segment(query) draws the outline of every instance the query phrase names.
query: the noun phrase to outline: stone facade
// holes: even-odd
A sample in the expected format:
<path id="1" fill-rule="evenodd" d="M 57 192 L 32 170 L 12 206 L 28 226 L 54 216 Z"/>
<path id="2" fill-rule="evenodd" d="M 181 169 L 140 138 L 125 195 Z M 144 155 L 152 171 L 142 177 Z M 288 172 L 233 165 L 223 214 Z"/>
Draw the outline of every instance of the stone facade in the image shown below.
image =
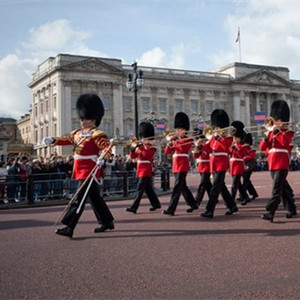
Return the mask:
<path id="1" fill-rule="evenodd" d="M 210 122 L 210 113 L 217 108 L 222 108 L 227 111 L 231 120 L 241 120 L 247 126 L 254 126 L 254 114 L 259 113 L 269 114 L 270 106 L 275 99 L 284 99 L 289 103 L 291 110 L 291 121 L 296 124 L 300 119 L 300 81 L 289 79 L 289 69 L 282 67 L 265 66 L 240 63 L 234 63 L 212 72 L 206 72 L 137 66 L 144 71 L 144 87 L 138 91 L 138 111 L 139 121 L 150 118 L 154 116 L 157 124 L 157 134 L 163 134 L 165 129 L 173 129 L 174 115 L 179 111 L 184 111 L 189 115 L 192 128 Z M 124 139 L 128 139 L 134 134 L 134 93 L 126 88 L 127 75 L 133 71 L 131 65 L 123 65 L 121 60 L 93 57 L 60 54 L 55 57 L 51 57 L 41 64 L 33 75 L 32 81 L 29 85 L 33 94 L 31 115 L 32 131 L 32 139 L 37 155 L 47 156 L 54 151 L 62 155 L 67 155 L 72 151 L 71 147 L 47 147 L 43 142 L 44 136 L 61 136 L 67 134 L 79 126 L 75 105 L 78 95 L 85 93 L 97 93 L 103 101 L 105 108 L 105 115 L 100 126 L 111 137 L 116 135 Z"/>

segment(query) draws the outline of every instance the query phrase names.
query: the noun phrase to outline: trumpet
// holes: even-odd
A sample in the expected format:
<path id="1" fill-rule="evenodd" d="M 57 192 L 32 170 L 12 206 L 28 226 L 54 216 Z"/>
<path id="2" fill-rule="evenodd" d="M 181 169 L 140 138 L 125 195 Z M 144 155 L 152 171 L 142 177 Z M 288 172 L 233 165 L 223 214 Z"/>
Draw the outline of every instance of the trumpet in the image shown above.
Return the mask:
<path id="1" fill-rule="evenodd" d="M 253 126 L 245 127 L 244 129 L 247 133 L 251 133 L 260 132 L 260 131 L 265 129 L 268 132 L 270 132 L 279 127 L 282 128 L 286 129 L 290 129 L 293 123 L 289 122 L 287 122 L 275 121 L 273 117 L 267 116 L 265 119 L 264 124 Z"/>
<path id="2" fill-rule="evenodd" d="M 203 133 L 207 139 L 211 139 L 215 133 L 219 135 L 231 136 L 235 133 L 236 129 L 235 127 L 231 126 L 223 128 L 218 129 L 214 129 L 210 126 L 206 126 L 203 131 Z"/>

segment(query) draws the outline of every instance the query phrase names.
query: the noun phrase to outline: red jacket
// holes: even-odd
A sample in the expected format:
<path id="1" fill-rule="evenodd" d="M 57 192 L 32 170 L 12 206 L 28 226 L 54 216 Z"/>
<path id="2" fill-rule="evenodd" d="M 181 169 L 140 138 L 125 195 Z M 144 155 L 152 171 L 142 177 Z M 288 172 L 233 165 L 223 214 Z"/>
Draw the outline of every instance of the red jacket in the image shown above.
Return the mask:
<path id="1" fill-rule="evenodd" d="M 104 151 L 107 149 L 110 143 L 105 133 L 97 128 L 93 128 L 91 129 L 85 129 L 87 130 L 80 129 L 73 131 L 69 136 L 63 137 L 55 137 L 55 141 L 54 145 L 58 145 L 62 146 L 69 145 L 74 145 L 74 162 L 72 178 L 80 180 L 85 179 L 90 173 L 94 167 L 99 156 L 99 152 Z M 103 172 L 101 168 L 97 174 L 97 177 L 103 176 Z M 109 157 L 110 151 L 108 155 Z"/>
<path id="2" fill-rule="evenodd" d="M 137 158 L 137 170 L 136 175 L 137 173 L 137 178 L 146 177 L 152 177 L 153 175 L 153 157 L 156 151 L 156 148 L 154 147 L 149 143 L 147 143 L 138 148 L 133 152 L 130 153 L 130 157 L 133 159 Z"/>
<path id="3" fill-rule="evenodd" d="M 190 171 L 189 170 L 189 153 L 190 149 L 193 144 L 193 139 L 184 137 L 182 137 L 178 139 L 180 140 L 173 141 L 169 146 L 168 144 L 165 148 L 165 154 L 167 155 L 173 153 L 172 161 L 173 165 L 172 170 L 173 168 L 173 173 L 186 172 Z"/>
<path id="4" fill-rule="evenodd" d="M 268 164 L 269 170 L 289 169 L 290 161 L 290 156 L 289 158 L 290 150 L 290 145 L 294 135 L 293 131 L 280 130 L 278 133 L 270 132 L 267 139 L 262 139 L 259 145 L 260 150 L 265 151 L 267 150 Z"/>
<path id="5" fill-rule="evenodd" d="M 198 172 L 201 173 L 210 173 L 210 157 L 211 149 L 209 143 L 210 142 L 206 142 L 201 148 L 200 152 L 194 152 L 193 155 L 194 159 L 197 159 L 198 167 Z"/>
<path id="6" fill-rule="evenodd" d="M 230 165 L 230 174 L 233 175 L 243 175 L 245 170 L 244 163 L 244 158 L 247 154 L 248 153 L 248 149 L 246 145 L 245 147 L 244 145 L 240 143 L 231 147 L 230 152 L 231 152 Z"/>
<path id="7" fill-rule="evenodd" d="M 230 148 L 232 144 L 233 138 L 231 137 L 223 136 L 219 136 L 219 138 L 217 141 L 215 136 L 214 136 L 210 139 L 209 143 L 212 153 L 211 151 L 210 158 L 210 171 L 213 173 L 223 171 L 227 171 L 229 167 L 229 158 Z"/>

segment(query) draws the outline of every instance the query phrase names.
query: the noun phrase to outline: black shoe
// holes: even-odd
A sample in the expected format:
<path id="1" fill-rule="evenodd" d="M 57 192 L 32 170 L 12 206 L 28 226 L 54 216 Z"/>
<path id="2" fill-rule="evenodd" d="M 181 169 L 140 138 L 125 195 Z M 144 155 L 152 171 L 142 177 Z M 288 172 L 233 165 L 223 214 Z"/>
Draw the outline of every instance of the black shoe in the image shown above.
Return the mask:
<path id="1" fill-rule="evenodd" d="M 226 215 L 231 215 L 239 210 L 238 209 L 236 206 L 232 208 L 227 210 L 225 214 Z"/>
<path id="2" fill-rule="evenodd" d="M 236 199 L 236 201 L 242 202 L 243 200 L 243 199 L 239 197 L 239 198 Z"/>
<path id="3" fill-rule="evenodd" d="M 267 220 L 271 222 L 273 222 L 274 215 L 270 212 L 266 212 L 268 213 L 264 213 L 261 217 L 263 220 Z"/>
<path id="4" fill-rule="evenodd" d="M 137 210 L 129 207 L 125 209 L 127 212 L 131 212 L 135 214 L 136 214 Z"/>
<path id="5" fill-rule="evenodd" d="M 255 200 L 258 196 L 259 195 L 254 195 L 250 198 L 250 202 L 251 201 Z"/>
<path id="6" fill-rule="evenodd" d="M 112 222 L 108 224 L 104 224 L 100 226 L 102 227 L 96 228 L 94 230 L 95 233 L 103 232 L 108 230 L 112 230 L 116 227 L 114 227 L 114 223 Z"/>
<path id="7" fill-rule="evenodd" d="M 248 199 L 243 199 L 241 205 L 243 205 L 243 206 L 250 202 L 250 200 Z"/>
<path id="8" fill-rule="evenodd" d="M 73 234 L 73 229 L 69 227 L 64 227 L 66 228 L 57 229 L 55 232 L 56 234 L 64 236 L 71 238 L 72 238 Z"/>
<path id="9" fill-rule="evenodd" d="M 190 213 L 197 209 L 198 209 L 197 205 L 196 207 L 191 207 L 186 210 L 187 213 Z"/>
<path id="10" fill-rule="evenodd" d="M 156 211 L 154 210 L 159 209 L 162 207 L 160 206 L 156 207 L 151 207 L 150 206 L 149 211 Z"/>
<path id="11" fill-rule="evenodd" d="M 167 215 L 174 216 L 174 212 L 172 212 L 167 210 L 163 210 L 162 213 L 163 214 Z"/>
<path id="12" fill-rule="evenodd" d="M 213 216 L 213 212 L 207 211 L 206 211 L 200 215 L 202 217 L 211 218 L 212 220 Z"/>
<path id="13" fill-rule="evenodd" d="M 296 216 L 297 214 L 298 213 L 294 210 L 292 211 L 288 211 L 286 214 L 286 218 L 292 218 Z"/>

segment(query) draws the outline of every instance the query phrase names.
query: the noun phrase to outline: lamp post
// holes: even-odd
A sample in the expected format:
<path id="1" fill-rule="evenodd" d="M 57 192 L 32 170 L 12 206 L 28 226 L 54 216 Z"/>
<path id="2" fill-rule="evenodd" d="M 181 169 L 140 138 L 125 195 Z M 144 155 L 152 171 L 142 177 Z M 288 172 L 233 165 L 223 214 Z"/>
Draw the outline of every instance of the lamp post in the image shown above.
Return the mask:
<path id="1" fill-rule="evenodd" d="M 134 93 L 134 104 L 135 124 L 135 134 L 138 139 L 138 130 L 139 126 L 138 117 L 138 110 L 137 93 L 139 89 L 141 89 L 144 83 L 143 75 L 143 71 L 142 70 L 138 70 L 137 66 L 137 62 L 134 62 L 132 65 L 133 70 L 133 74 L 129 73 L 128 78 L 126 82 L 126 86 L 130 92 L 132 89 Z"/>

